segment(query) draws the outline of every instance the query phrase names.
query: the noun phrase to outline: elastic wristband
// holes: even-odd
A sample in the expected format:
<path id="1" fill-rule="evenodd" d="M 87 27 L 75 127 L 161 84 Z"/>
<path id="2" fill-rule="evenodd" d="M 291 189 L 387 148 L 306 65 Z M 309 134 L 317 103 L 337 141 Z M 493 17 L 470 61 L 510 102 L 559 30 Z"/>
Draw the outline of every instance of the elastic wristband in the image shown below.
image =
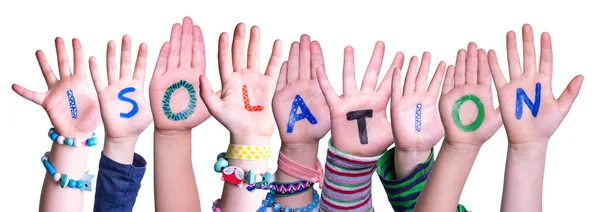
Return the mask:
<path id="1" fill-rule="evenodd" d="M 273 195 L 278 196 L 292 196 L 297 195 L 303 193 L 313 187 L 314 183 L 302 180 L 298 180 L 300 181 L 292 182 L 275 182 L 271 183 L 269 187 L 271 192 Z"/>
<path id="2" fill-rule="evenodd" d="M 60 135 L 56 132 L 55 128 L 50 128 L 49 132 L 48 133 L 49 138 L 54 142 L 59 143 L 57 144 L 63 145 L 79 147 L 86 145 L 91 147 L 97 145 L 98 141 L 96 137 L 95 138 L 96 133 L 92 133 L 92 137 L 88 138 L 83 141 L 80 140 L 75 138 L 65 137 Z"/>
<path id="3" fill-rule="evenodd" d="M 283 172 L 295 178 L 315 183 L 319 183 L 321 188 L 323 184 L 323 169 L 320 162 L 317 157 L 317 165 L 316 163 L 317 168 L 316 170 L 305 166 L 301 164 L 297 163 L 286 156 L 280 151 L 278 162 L 278 169 Z"/>
<path id="4" fill-rule="evenodd" d="M 240 145 L 230 144 L 226 153 L 225 158 L 231 159 L 252 160 L 265 160 L 271 158 L 271 151 L 270 146 L 258 146 L 244 145 Z"/>
<path id="5" fill-rule="evenodd" d="M 53 181 L 58 182 L 62 188 L 68 187 L 69 188 L 75 188 L 84 191 L 92 191 L 92 180 L 94 177 L 94 175 L 89 175 L 87 171 L 83 175 L 79 180 L 69 179 L 69 176 L 66 174 L 62 174 L 62 175 L 55 170 L 54 166 L 50 163 L 49 158 L 50 152 L 46 152 L 43 157 L 42 155 L 41 161 L 45 168 L 47 172 L 53 179 Z"/>

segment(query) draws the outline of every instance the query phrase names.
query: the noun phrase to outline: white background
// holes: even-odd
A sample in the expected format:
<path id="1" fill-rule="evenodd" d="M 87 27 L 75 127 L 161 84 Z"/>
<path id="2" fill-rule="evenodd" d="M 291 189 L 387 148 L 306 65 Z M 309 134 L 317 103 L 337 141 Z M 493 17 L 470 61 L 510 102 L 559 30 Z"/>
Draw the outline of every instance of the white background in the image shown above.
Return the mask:
<path id="1" fill-rule="evenodd" d="M 329 77 L 337 91 L 341 93 L 341 72 L 344 45 L 355 47 L 357 78 L 361 80 L 375 42 L 382 39 L 386 45 L 385 71 L 396 51 L 402 51 L 407 57 L 427 51 L 432 52 L 433 68 L 441 59 L 453 64 L 457 50 L 465 47 L 469 41 L 476 41 L 481 48 L 497 50 L 503 70 L 506 74 L 505 33 L 514 29 L 520 37 L 521 24 L 532 23 L 538 47 L 541 32 L 548 31 L 552 35 L 554 50 L 554 75 L 553 89 L 557 97 L 575 74 L 583 74 L 585 78 L 582 90 L 570 113 L 552 138 L 547 155 L 544 189 L 544 207 L 546 211 L 597 211 L 600 186 L 597 155 L 600 144 L 596 136 L 598 115 L 597 111 L 598 85 L 599 14 L 593 1 L 513 1 L 358 1 L 259 1 L 164 1 L 157 3 L 146 1 L 38 1 L 1 1 L 0 6 L 0 69 L 4 75 L 0 80 L 0 90 L 4 104 L 1 126 L 3 140 L 0 144 L 0 211 L 37 211 L 44 170 L 39 157 L 51 147 L 46 133 L 51 124 L 42 108 L 23 99 L 11 91 L 10 84 L 17 83 L 37 91 L 45 91 L 46 87 L 34 56 L 36 49 L 44 50 L 52 67 L 57 70 L 53 39 L 58 36 L 64 37 L 71 55 L 70 39 L 76 37 L 82 40 L 85 56 L 97 56 L 101 71 L 104 65 L 106 43 L 112 39 L 120 46 L 120 37 L 126 33 L 131 35 L 134 48 L 142 41 L 149 45 L 146 87 L 149 82 L 160 45 L 168 40 L 172 24 L 181 21 L 184 16 L 191 16 L 201 27 L 205 38 L 207 54 L 207 75 L 212 82 L 218 82 L 217 55 L 218 34 L 224 31 L 231 34 L 237 22 L 261 26 L 261 55 L 262 67 L 266 65 L 274 38 L 283 40 L 285 60 L 292 41 L 298 40 L 302 33 L 307 33 L 320 42 L 323 48 Z M 477 212 L 498 211 L 501 199 L 507 141 L 504 129 L 500 129 L 494 137 L 484 145 L 466 184 L 460 203 Z M 215 156 L 226 148 L 229 133 L 212 118 L 193 130 L 193 162 L 203 210 L 210 211 L 212 201 L 220 197 L 222 186 L 219 175 L 212 171 Z M 151 125 L 140 137 L 136 150 L 149 162 L 134 211 L 153 211 L 153 146 Z M 376 211 L 392 211 L 376 173 L 373 178 L 373 199 Z M 91 172 L 96 173 L 102 144 L 90 152 L 88 166 Z M 93 193 L 86 193 L 84 211 L 91 211 L 93 206 Z M 324 161 L 327 135 L 321 142 L 319 156 Z M 276 133 L 271 143 L 275 151 L 279 148 L 280 142 Z M 99 137 L 103 139 L 103 127 L 99 126 Z M 270 163 L 275 166 L 276 157 Z"/>

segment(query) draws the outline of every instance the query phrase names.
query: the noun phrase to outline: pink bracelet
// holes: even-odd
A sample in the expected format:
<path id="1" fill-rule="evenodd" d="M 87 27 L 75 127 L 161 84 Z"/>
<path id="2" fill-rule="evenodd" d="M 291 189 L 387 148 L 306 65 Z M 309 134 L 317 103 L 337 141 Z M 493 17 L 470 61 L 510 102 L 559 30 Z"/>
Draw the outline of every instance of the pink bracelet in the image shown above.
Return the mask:
<path id="1" fill-rule="evenodd" d="M 291 176 L 306 181 L 315 183 L 319 183 L 319 187 L 322 188 L 323 182 L 323 169 L 320 162 L 317 157 L 317 170 L 304 166 L 290 159 L 280 152 L 278 160 L 278 169 Z"/>

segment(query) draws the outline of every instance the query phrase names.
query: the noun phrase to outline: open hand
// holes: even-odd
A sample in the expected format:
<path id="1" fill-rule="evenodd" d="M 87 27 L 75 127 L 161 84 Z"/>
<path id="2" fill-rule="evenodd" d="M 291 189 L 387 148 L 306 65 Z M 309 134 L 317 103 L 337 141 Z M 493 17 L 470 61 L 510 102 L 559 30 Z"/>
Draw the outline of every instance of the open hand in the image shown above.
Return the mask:
<path id="1" fill-rule="evenodd" d="M 554 96 L 552 90 L 553 59 L 551 39 L 549 33 L 543 33 L 541 37 L 541 48 L 539 70 L 536 66 L 536 57 L 532 26 L 525 24 L 522 29 L 524 62 L 522 70 L 518 53 L 515 33 L 511 31 L 507 35 L 507 47 L 510 81 L 507 83 L 499 66 L 495 52 L 491 49 L 488 55 L 492 74 L 497 91 L 503 120 L 509 141 L 514 144 L 533 142 L 544 142 L 548 140 L 558 127 L 569 111 L 579 92 L 583 81 L 583 76 L 579 75 L 573 78 L 557 100 Z"/>

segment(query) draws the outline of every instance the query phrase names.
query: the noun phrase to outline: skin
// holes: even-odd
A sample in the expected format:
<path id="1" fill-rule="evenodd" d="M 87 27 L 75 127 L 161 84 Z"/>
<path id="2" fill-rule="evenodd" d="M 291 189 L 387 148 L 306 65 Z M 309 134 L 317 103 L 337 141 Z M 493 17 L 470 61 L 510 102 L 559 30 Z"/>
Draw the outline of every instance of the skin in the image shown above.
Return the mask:
<path id="1" fill-rule="evenodd" d="M 502 124 L 500 110 L 493 107 L 490 72 L 485 50 L 477 49 L 476 43 L 469 43 L 467 51 L 461 49 L 458 53 L 456 63 L 456 69 L 453 65 L 448 67 L 442 89 L 442 93 L 439 104 L 440 114 L 445 131 L 445 139 L 429 178 L 416 204 L 415 211 L 452 211 L 456 210 L 461 193 L 470 171 L 478 153 L 484 142 L 490 139 Z M 481 99 L 484 107 L 485 117 L 480 127 L 473 131 L 465 132 L 459 129 L 454 123 L 452 116 L 452 111 L 454 104 L 458 99 L 467 94 L 475 95 Z M 464 103 L 458 112 L 463 124 L 470 124 L 476 119 L 478 111 L 475 105 L 471 102 Z"/>
<path id="2" fill-rule="evenodd" d="M 63 39 L 59 37 L 55 39 L 60 79 L 58 80 L 47 61 L 44 54 L 40 49 L 35 53 L 49 90 L 43 93 L 29 90 L 17 84 L 12 84 L 12 89 L 18 94 L 24 98 L 42 106 L 46 111 L 51 122 L 59 135 L 80 140 L 90 138 L 100 122 L 100 112 L 97 100 L 89 88 L 86 77 L 83 52 L 80 41 L 76 39 L 72 40 L 74 62 L 73 73 L 71 70 Z M 44 172 L 44 180 L 40 200 L 39 211 L 83 211 L 83 191 L 77 189 L 61 188 L 59 183 L 53 181 L 51 176 Z M 79 179 L 85 171 L 89 150 L 88 146 L 74 147 L 58 144 L 54 142 L 51 148 L 50 161 L 58 173 L 68 174 L 70 179 Z M 76 102 L 78 114 L 77 119 L 72 119 L 67 96 L 67 89 L 72 89 Z"/>
<path id="3" fill-rule="evenodd" d="M 281 53 L 281 42 L 277 39 L 273 45 L 271 57 L 264 74 L 260 73 L 260 29 L 256 26 L 251 28 L 247 56 L 245 51 L 246 27 L 242 22 L 235 27 L 232 49 L 229 45 L 229 36 L 225 33 L 220 34 L 218 57 L 222 91 L 219 95 L 212 91 L 211 85 L 206 76 L 200 76 L 201 88 L 201 95 L 211 114 L 230 131 L 230 143 L 240 145 L 248 145 L 259 146 L 268 145 L 274 130 L 275 121 L 272 112 L 272 99 L 275 91 L 276 81 L 276 72 L 279 68 Z M 221 211 L 243 211 L 249 208 L 258 208 L 266 193 L 259 191 L 249 192 L 245 189 L 229 183 L 224 184 L 220 205 Z M 249 169 L 260 175 L 267 171 L 268 161 L 228 159 L 230 166 L 241 167 L 246 173 Z M 247 111 L 244 107 L 242 92 L 242 85 L 247 85 L 251 105 L 260 105 L 265 108 L 261 111 Z"/>
<path id="4" fill-rule="evenodd" d="M 144 93 L 144 83 L 147 51 L 147 47 L 145 43 L 140 44 L 132 77 L 131 62 L 131 40 L 129 36 L 125 35 L 122 39 L 120 66 L 120 73 L 116 66 L 115 41 L 110 41 L 107 45 L 107 81 L 103 78 L 98 70 L 98 66 L 95 58 L 91 57 L 89 61 L 91 74 L 100 104 L 101 113 L 105 131 L 104 155 L 121 164 L 132 164 L 134 155 L 134 151 L 137 140 L 139 136 L 148 126 L 152 121 L 152 114 L 149 103 L 145 100 Z M 137 114 L 130 118 L 123 118 L 119 116 L 121 112 L 128 112 L 132 107 L 130 103 L 122 101 L 118 99 L 118 94 L 122 89 L 128 87 L 134 87 L 136 91 L 125 95 L 132 99 L 137 103 L 139 110 Z"/>
<path id="5" fill-rule="evenodd" d="M 418 59 L 415 55 L 411 58 L 402 90 L 400 71 L 402 67 L 400 62 L 400 67 L 396 68 L 393 73 L 391 105 L 392 126 L 395 143 L 395 168 L 397 180 L 403 178 L 409 175 L 415 168 L 419 164 L 425 161 L 431 153 L 431 149 L 440 141 L 444 134 L 443 126 L 437 108 L 437 99 L 440 92 L 441 85 L 446 66 L 444 62 L 440 62 L 428 88 L 427 87 L 427 81 L 431 57 L 429 53 L 425 52 L 422 57 L 421 66 L 418 65 Z M 421 132 L 415 131 L 415 121 L 416 105 L 422 103 L 421 114 Z"/>
<path id="6" fill-rule="evenodd" d="M 516 36 L 513 31 L 508 32 L 506 37 L 507 45 L 507 55 L 510 79 L 510 83 L 507 83 L 501 70 L 495 52 L 491 49 L 488 54 L 491 71 L 497 91 L 503 120 L 508 138 L 508 146 L 501 211 L 542 211 L 542 193 L 546 151 L 549 139 L 567 115 L 579 92 L 584 78 L 581 74 L 573 78 L 559 98 L 555 98 L 552 92 L 553 57 L 551 39 L 549 33 L 542 33 L 541 42 L 539 68 L 537 67 L 533 31 L 530 25 L 526 24 L 522 27 L 523 47 L 523 62 L 520 61 L 517 47 Z M 535 98 L 535 85 L 538 81 L 542 84 L 541 96 L 541 104 L 537 117 L 533 117 L 528 107 L 524 106 L 523 111 L 523 117 L 518 121 L 515 116 L 515 105 L 516 97 L 515 92 L 517 88 L 523 88 L 531 99 Z"/>
<path id="7" fill-rule="evenodd" d="M 288 61 L 283 63 L 280 71 L 275 94 L 273 98 L 273 111 L 282 143 L 280 152 L 297 163 L 316 170 L 318 160 L 317 156 L 319 141 L 330 129 L 329 109 L 317 81 L 316 71 L 317 67 L 324 67 L 324 61 L 320 44 L 316 41 L 311 41 L 309 35 L 302 35 L 299 42 L 293 42 L 291 46 Z M 292 133 L 287 133 L 287 126 L 291 107 L 296 95 L 300 95 L 318 123 L 313 125 L 305 119 L 300 120 L 296 122 Z M 276 202 L 281 204 L 290 208 L 297 208 L 307 206 L 313 199 L 312 188 L 301 194 L 287 197 L 275 197 Z M 300 180 L 281 171 L 276 171 L 276 178 L 278 182 L 294 182 Z"/>
<path id="8" fill-rule="evenodd" d="M 205 74 L 205 55 L 203 38 L 201 30 L 198 26 L 194 25 L 191 18 L 185 17 L 182 25 L 178 23 L 174 24 L 172 28 L 170 41 L 162 45 L 150 85 L 150 104 L 154 121 L 154 162 L 155 168 L 154 177 L 155 207 L 156 211 L 200 211 L 200 203 L 191 160 L 191 130 L 208 119 L 210 115 L 199 95 L 200 91 L 196 90 L 197 103 L 194 112 L 186 120 L 174 121 L 168 119 L 163 110 L 162 105 L 163 96 L 167 88 L 176 82 L 184 80 L 192 84 L 195 89 L 199 87 L 198 76 Z M 189 101 L 189 93 L 183 89 L 178 89 L 171 97 L 170 105 L 173 112 L 183 111 L 187 106 Z"/>

